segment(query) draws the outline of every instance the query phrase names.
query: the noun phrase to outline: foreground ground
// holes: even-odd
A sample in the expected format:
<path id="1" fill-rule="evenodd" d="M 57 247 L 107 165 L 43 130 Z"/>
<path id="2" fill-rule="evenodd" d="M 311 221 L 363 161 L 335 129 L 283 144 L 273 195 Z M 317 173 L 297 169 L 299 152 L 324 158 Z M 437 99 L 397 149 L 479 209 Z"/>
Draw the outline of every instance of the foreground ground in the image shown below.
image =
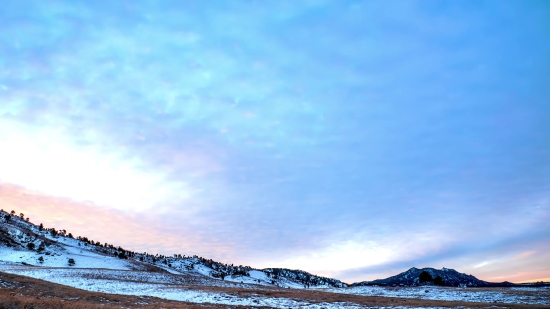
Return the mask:
<path id="1" fill-rule="evenodd" d="M 166 282 L 172 275 L 168 274 L 162 279 L 145 280 L 138 275 L 131 280 L 118 276 L 121 285 L 126 285 L 131 288 L 137 285 L 149 285 L 150 291 L 165 290 L 170 293 L 196 296 L 189 298 L 192 302 L 163 299 L 159 297 L 131 295 L 122 295 L 93 292 L 15 274 L 0 272 L 0 308 L 134 308 L 299 308 L 406 308 L 550 308 L 548 302 L 550 291 L 546 290 L 536 291 L 508 290 L 510 294 L 530 300 L 535 295 L 540 304 L 513 304 L 461 301 L 450 301 L 382 296 L 369 296 L 338 293 L 330 291 L 272 288 L 251 285 L 203 286 L 196 282 L 188 281 L 184 278 L 179 278 L 180 282 L 178 285 L 174 281 Z M 94 287 L 93 280 L 101 280 L 106 286 L 117 277 L 107 271 L 104 275 L 93 278 L 88 276 L 91 280 L 89 286 Z M 485 289 L 471 293 L 503 293 L 503 289 Z M 77 275 L 82 271 L 74 270 L 69 276 L 84 278 L 88 275 Z M 361 293 L 355 289 L 346 289 L 345 293 Z M 62 272 L 52 271 L 58 277 Z M 468 288 L 461 291 L 468 295 Z M 96 270 L 98 274 L 103 274 L 102 270 Z M 146 290 L 138 290 L 138 294 Z M 166 281 L 162 285 L 159 281 Z"/>

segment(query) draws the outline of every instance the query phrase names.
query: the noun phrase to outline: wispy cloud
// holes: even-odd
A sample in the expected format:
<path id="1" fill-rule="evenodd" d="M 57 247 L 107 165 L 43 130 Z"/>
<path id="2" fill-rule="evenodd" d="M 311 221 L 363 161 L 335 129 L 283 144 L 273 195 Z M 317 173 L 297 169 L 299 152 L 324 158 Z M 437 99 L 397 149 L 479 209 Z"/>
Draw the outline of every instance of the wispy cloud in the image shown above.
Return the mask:
<path id="1" fill-rule="evenodd" d="M 56 1 L 47 3 L 12 1 L 3 6 L 0 16 L 0 181 L 51 198 L 69 199 L 75 210 L 85 203 L 89 209 L 123 214 L 140 222 L 148 215 L 159 221 L 150 228 L 170 239 L 150 250 L 176 250 L 178 239 L 195 239 L 183 249 L 248 265 L 301 267 L 321 273 L 370 278 L 415 262 L 468 269 L 502 255 L 522 254 L 515 244 L 521 238 L 535 244 L 539 256 L 546 254 L 540 244 L 548 240 L 548 232 L 539 226 L 549 217 L 550 142 L 548 138 L 550 47 L 547 30 L 550 17 L 545 2 L 465 1 L 454 3 L 411 1 L 398 7 L 382 2 L 297 1 L 208 3 L 203 1 L 169 2 L 104 2 Z M 524 265 L 511 257 L 476 269 L 505 265 Z M 41 198 L 25 210 L 40 209 Z M 51 220 L 52 214 L 40 212 L 41 220 Z M 63 217 L 63 225 L 75 218 Z M 536 266 L 521 266 L 531 272 Z"/>

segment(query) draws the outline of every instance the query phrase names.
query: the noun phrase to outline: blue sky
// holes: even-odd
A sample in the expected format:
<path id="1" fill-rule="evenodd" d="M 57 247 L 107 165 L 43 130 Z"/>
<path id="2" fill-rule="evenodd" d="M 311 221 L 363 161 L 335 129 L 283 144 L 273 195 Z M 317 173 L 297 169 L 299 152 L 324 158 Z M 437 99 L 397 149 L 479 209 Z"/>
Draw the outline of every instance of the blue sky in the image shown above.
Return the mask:
<path id="1" fill-rule="evenodd" d="M 169 241 L 146 243 L 121 236 L 117 241 L 130 248 L 165 253 L 197 254 L 227 262 L 262 267 L 298 268 L 348 281 L 380 278 L 414 266 L 450 267 L 496 281 L 550 278 L 550 189 L 550 5 L 545 1 L 405 1 L 391 4 L 385 1 L 310 1 L 301 1 L 7 1 L 0 12 L 0 187 L 1 208 L 22 207 L 32 218 L 100 238 L 105 229 L 119 232 L 130 228 L 131 223 L 94 228 L 97 212 L 123 215 L 145 226 L 151 235 L 170 235 Z M 87 209 L 73 228 L 69 209 L 44 211 L 47 198 L 60 199 Z M 32 203 L 14 199 L 21 190 L 36 196 Z"/>

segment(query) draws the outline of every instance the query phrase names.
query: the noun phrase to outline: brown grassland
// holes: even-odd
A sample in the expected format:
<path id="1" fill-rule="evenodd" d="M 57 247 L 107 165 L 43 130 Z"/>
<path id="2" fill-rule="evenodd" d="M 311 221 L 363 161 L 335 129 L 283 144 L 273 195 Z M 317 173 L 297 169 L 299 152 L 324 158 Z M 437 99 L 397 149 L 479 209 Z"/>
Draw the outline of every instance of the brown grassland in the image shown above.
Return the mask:
<path id="1" fill-rule="evenodd" d="M 0 280 L 8 286 L 0 286 L 0 308 L 36 309 L 111 308 L 186 308 L 190 309 L 207 308 L 251 308 L 251 306 L 240 306 L 208 304 L 198 304 L 166 300 L 158 298 L 120 295 L 91 292 L 22 276 L 0 272 Z M 193 286 L 193 289 L 198 289 L 215 292 L 222 292 L 243 297 L 253 296 L 281 297 L 314 303 L 342 303 L 355 304 L 367 307 L 390 307 L 394 306 L 411 307 L 478 308 L 550 308 L 550 305 L 495 304 L 454 301 L 437 301 L 416 299 L 350 295 L 310 290 L 280 289 L 254 289 L 202 286 L 204 287 Z M 255 306 L 254 308 L 269 308 L 267 307 Z"/>

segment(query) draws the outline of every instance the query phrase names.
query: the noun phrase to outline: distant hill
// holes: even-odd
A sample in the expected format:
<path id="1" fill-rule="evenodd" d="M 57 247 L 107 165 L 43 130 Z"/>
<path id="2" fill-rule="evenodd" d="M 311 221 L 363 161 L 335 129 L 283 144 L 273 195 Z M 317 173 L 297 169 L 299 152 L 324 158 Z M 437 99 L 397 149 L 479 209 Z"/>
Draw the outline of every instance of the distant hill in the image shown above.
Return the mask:
<path id="1" fill-rule="evenodd" d="M 454 269 L 442 268 L 443 269 L 425 268 L 420 269 L 413 267 L 408 270 L 397 275 L 384 279 L 379 279 L 371 281 L 365 281 L 352 284 L 351 286 L 365 286 L 369 285 L 392 286 L 416 286 L 434 284 L 433 282 L 420 282 L 420 274 L 425 271 L 434 279 L 439 276 L 442 280 L 442 285 L 447 286 L 452 286 L 457 287 L 461 286 L 468 287 L 495 287 L 514 286 L 514 284 L 509 282 L 493 283 L 480 280 L 473 276 L 458 272 Z"/>

